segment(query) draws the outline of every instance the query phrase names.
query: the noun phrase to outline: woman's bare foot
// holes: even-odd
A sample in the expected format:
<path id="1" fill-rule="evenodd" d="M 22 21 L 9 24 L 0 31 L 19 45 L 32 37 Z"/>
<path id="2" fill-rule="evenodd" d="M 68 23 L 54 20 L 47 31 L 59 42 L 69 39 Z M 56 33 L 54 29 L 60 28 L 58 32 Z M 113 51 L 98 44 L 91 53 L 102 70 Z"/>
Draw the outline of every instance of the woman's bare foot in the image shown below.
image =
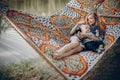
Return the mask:
<path id="1" fill-rule="evenodd" d="M 53 59 L 58 60 L 62 58 L 61 53 L 60 53 L 56 51 L 55 51 L 53 55 L 52 54 Z"/>
<path id="2" fill-rule="evenodd" d="M 61 59 L 61 55 L 59 54 L 54 54 L 53 59 L 57 60 Z"/>

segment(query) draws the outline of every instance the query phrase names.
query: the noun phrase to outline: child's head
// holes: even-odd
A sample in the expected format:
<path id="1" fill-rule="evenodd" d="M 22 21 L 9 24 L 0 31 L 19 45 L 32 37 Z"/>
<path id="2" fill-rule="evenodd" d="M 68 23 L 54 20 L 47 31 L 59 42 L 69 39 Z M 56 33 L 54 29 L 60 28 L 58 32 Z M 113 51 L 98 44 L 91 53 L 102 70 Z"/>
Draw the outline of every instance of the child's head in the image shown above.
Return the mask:
<path id="1" fill-rule="evenodd" d="M 84 33 L 89 33 L 90 31 L 90 26 L 87 24 L 81 24 L 81 32 Z"/>
<path id="2" fill-rule="evenodd" d="M 90 26 L 88 25 L 89 24 L 84 21 L 80 21 L 79 23 L 80 27 L 80 32 L 85 33 L 91 32 L 90 31 Z"/>
<path id="3" fill-rule="evenodd" d="M 96 25 L 97 27 L 98 23 L 98 17 L 96 13 L 94 12 L 89 13 L 86 17 L 86 22 L 90 25 Z"/>

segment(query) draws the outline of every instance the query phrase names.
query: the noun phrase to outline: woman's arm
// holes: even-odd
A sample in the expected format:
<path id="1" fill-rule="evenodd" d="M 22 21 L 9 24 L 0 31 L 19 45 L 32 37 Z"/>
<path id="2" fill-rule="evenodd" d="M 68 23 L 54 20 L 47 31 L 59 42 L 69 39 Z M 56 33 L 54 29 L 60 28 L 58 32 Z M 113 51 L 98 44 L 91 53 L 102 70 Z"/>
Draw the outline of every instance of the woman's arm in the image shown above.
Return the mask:
<path id="1" fill-rule="evenodd" d="M 76 30 L 76 29 L 80 23 L 79 21 L 72 29 L 70 32 L 70 35 L 74 34 Z"/>
<path id="2" fill-rule="evenodd" d="M 94 36 L 88 35 L 85 34 L 86 37 L 95 41 L 99 41 L 100 39 L 99 38 Z"/>
<path id="3" fill-rule="evenodd" d="M 99 41 L 100 39 L 97 37 L 87 34 L 83 34 L 79 33 L 78 35 L 80 39 L 83 38 L 88 38 L 95 41 Z"/>

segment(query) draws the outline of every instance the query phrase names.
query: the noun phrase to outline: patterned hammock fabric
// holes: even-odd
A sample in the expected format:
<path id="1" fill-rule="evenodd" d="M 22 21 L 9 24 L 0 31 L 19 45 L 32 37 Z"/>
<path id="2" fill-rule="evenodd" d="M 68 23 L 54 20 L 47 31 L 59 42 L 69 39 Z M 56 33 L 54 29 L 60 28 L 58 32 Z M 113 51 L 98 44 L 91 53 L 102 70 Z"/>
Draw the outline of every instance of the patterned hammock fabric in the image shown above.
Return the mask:
<path id="1" fill-rule="evenodd" d="M 89 51 L 81 52 L 64 58 L 60 60 L 54 60 L 52 57 L 53 52 L 63 46 L 69 42 L 70 35 L 69 34 L 71 29 L 78 21 L 83 20 L 88 13 L 88 11 L 96 11 L 100 14 L 99 16 L 101 20 L 102 24 L 100 25 L 104 24 L 106 29 L 106 33 L 104 43 L 105 41 L 106 46 L 106 50 L 108 50 L 110 47 L 117 39 L 120 35 L 120 1 L 118 0 L 110 0 L 112 1 L 106 0 L 71 0 L 65 7 L 54 14 L 50 16 L 45 17 L 43 16 L 38 16 L 31 13 L 26 12 L 17 10 L 14 10 L 7 7 L 1 6 L 0 7 L 0 13 L 5 15 L 7 19 L 8 25 L 10 21 L 11 22 L 13 27 L 17 30 L 19 34 L 21 34 L 24 39 L 36 50 L 37 50 L 40 55 L 41 56 L 50 63 L 53 67 L 57 69 L 58 72 L 62 74 L 62 76 L 66 77 L 68 79 L 73 80 L 71 79 L 77 80 L 81 79 L 99 60 L 105 52 L 101 53 L 103 54 L 99 54 Z"/>

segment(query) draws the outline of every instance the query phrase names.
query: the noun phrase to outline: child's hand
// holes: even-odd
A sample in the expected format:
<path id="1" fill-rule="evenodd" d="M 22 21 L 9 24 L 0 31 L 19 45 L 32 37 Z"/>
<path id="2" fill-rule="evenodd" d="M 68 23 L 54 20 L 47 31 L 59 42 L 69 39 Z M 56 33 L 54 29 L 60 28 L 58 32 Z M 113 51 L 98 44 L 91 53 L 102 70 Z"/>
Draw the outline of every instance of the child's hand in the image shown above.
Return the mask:
<path id="1" fill-rule="evenodd" d="M 99 33 L 99 30 L 94 31 L 97 33 Z"/>
<path id="2" fill-rule="evenodd" d="M 94 31 L 96 32 L 96 36 L 99 36 L 99 30 Z"/>

